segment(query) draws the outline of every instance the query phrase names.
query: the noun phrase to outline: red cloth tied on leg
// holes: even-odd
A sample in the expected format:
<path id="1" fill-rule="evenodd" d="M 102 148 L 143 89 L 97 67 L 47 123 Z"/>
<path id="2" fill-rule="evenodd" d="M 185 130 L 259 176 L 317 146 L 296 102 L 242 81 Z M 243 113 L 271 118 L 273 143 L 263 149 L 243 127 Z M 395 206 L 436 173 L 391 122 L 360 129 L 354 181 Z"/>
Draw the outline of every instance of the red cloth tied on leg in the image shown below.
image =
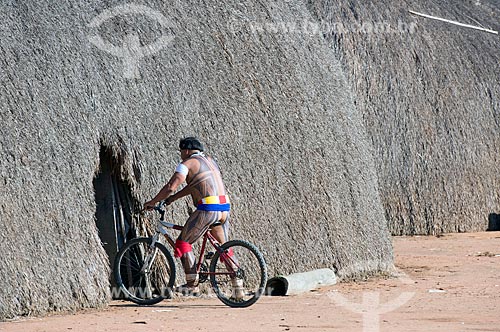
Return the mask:
<path id="1" fill-rule="evenodd" d="M 190 243 L 177 239 L 175 244 L 174 255 L 176 257 L 180 257 L 184 254 L 189 252 L 192 251 L 192 246 Z"/>
<path id="2" fill-rule="evenodd" d="M 227 258 L 234 256 L 234 252 L 232 248 L 229 248 L 228 250 L 221 255 L 221 261 L 224 263 L 228 263 L 232 261 Z"/>

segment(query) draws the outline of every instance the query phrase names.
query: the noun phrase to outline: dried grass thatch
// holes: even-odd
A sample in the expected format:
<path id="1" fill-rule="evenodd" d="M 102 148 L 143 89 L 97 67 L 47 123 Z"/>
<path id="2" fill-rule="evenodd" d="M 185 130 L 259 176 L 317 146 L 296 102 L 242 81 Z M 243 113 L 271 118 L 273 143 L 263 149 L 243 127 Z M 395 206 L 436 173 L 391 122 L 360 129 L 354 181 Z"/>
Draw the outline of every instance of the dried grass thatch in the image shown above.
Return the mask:
<path id="1" fill-rule="evenodd" d="M 473 25 L 481 25 L 498 31 L 500 27 L 500 9 L 498 1 L 380 1 L 372 2 L 352 1 L 346 2 L 309 0 L 308 6 L 341 59 L 351 85 L 356 95 L 357 107 L 363 111 L 364 122 L 373 143 L 381 193 L 390 231 L 394 234 L 438 234 L 444 232 L 457 232 L 487 230 L 488 214 L 500 211 L 499 131 L 500 127 L 500 41 L 499 36 L 411 15 L 408 9 Z"/>
<path id="2" fill-rule="evenodd" d="M 130 27 L 140 32 L 143 45 L 150 43 L 163 33 L 175 36 L 166 49 L 140 61 L 140 78 L 124 78 L 123 61 L 89 44 L 88 36 L 95 32 L 86 24 L 115 3 L 61 1 L 29 2 L 0 4 L 3 20 L 0 24 L 0 115 L 1 119 L 0 176 L 1 273 L 0 278 L 0 318 L 106 304 L 109 298 L 107 257 L 101 247 L 94 219 L 95 207 L 93 181 L 99 167 L 102 148 L 112 152 L 122 179 L 128 182 L 135 200 L 140 202 L 152 196 L 169 177 L 179 157 L 176 145 L 180 137 L 194 133 L 206 142 L 207 150 L 220 161 L 233 204 L 233 235 L 255 242 L 264 252 L 272 274 L 296 272 L 321 267 L 334 267 L 341 277 L 354 277 L 385 270 L 392 265 L 392 249 L 378 192 L 374 162 L 360 113 L 356 110 L 340 64 L 321 37 L 288 33 L 272 34 L 252 30 L 248 22 L 273 22 L 311 18 L 302 2 L 211 2 L 149 1 L 142 3 L 164 14 L 172 25 L 168 29 L 140 15 L 111 19 L 97 30 L 100 35 L 118 45 Z M 185 205 L 176 203 L 172 215 L 179 224 L 186 218 Z"/>

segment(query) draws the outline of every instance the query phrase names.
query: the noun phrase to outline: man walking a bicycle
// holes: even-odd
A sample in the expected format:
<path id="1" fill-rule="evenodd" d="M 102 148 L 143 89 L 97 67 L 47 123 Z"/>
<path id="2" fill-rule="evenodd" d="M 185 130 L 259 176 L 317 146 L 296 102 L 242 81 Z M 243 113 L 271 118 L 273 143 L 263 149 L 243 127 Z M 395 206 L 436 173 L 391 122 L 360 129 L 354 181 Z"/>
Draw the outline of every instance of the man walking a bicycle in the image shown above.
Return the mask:
<path id="1" fill-rule="evenodd" d="M 228 239 L 230 205 L 222 179 L 219 167 L 213 158 L 207 156 L 203 153 L 204 149 L 202 143 L 194 137 L 188 137 L 180 140 L 179 146 L 182 162 L 178 164 L 173 175 L 167 183 L 154 198 L 144 204 L 145 209 L 151 209 L 159 202 L 165 200 L 167 206 L 180 198 L 190 195 L 197 209 L 192 213 L 186 222 L 183 229 L 176 242 L 174 256 L 180 257 L 186 276 L 186 284 L 177 289 L 185 293 L 195 294 L 199 292 L 198 285 L 198 275 L 196 271 L 196 260 L 191 247 L 211 226 L 211 233 L 220 244 L 225 243 Z M 237 298 L 244 296 L 242 289 L 242 280 L 235 278 L 231 280 L 235 291 L 233 296 Z M 177 188 L 185 181 L 187 185 L 181 190 L 176 192 Z"/>

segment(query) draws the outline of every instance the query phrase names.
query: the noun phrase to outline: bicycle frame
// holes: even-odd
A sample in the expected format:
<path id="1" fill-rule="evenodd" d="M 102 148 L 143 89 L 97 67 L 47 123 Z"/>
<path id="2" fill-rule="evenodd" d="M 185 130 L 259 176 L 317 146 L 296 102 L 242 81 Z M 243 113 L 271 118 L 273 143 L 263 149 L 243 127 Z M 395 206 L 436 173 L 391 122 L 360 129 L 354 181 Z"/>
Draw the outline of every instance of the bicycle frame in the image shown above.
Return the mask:
<path id="1" fill-rule="evenodd" d="M 196 269 L 196 273 L 199 275 L 211 276 L 209 275 L 228 275 L 232 278 L 236 277 L 236 272 L 239 268 L 239 264 L 230 256 L 225 252 L 220 249 L 221 245 L 210 232 L 211 226 L 204 234 Z M 183 226 L 165 222 L 164 217 L 165 211 L 160 207 L 155 207 L 155 210 L 160 213 L 160 218 L 157 225 L 157 230 L 153 237 L 151 247 L 154 248 L 154 244 L 160 241 L 160 234 L 164 234 L 164 237 L 173 249 L 175 249 L 175 241 L 167 231 L 167 229 L 173 229 L 179 231 L 183 231 Z M 207 240 L 219 254 L 221 261 L 225 265 L 229 272 L 217 272 L 201 271 L 201 267 L 204 261 L 204 255 L 207 245 Z"/>
<path id="2" fill-rule="evenodd" d="M 220 245 L 218 241 L 210 234 L 210 227 L 204 235 L 199 257 L 196 269 L 197 273 L 201 275 L 228 275 L 233 279 L 236 275 L 236 271 L 234 271 L 233 265 L 239 268 L 238 264 L 226 253 L 220 249 Z M 217 272 L 201 271 L 201 267 L 202 265 L 207 241 L 211 243 L 211 244 L 219 253 L 221 260 L 225 264 L 227 268 L 230 272 L 229 273 L 225 272 Z"/>

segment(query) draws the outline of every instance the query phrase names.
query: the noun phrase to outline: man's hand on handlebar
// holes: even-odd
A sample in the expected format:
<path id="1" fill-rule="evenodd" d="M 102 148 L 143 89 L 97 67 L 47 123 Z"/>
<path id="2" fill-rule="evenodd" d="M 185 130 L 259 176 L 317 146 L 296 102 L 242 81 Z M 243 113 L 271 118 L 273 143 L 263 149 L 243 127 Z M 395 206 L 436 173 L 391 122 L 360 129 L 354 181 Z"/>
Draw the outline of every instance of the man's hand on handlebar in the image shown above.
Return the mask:
<path id="1" fill-rule="evenodd" d="M 168 197 L 167 197 L 164 202 L 165 204 L 165 206 L 167 206 L 173 203 L 174 202 L 173 195 L 172 195 Z"/>
<path id="2" fill-rule="evenodd" d="M 144 210 L 148 211 L 153 210 L 156 204 L 156 202 L 151 201 L 147 201 L 149 202 L 144 203 L 143 208 Z"/>
<path id="3" fill-rule="evenodd" d="M 144 202 L 143 208 L 144 210 L 149 211 L 155 209 L 157 203 L 162 203 L 162 205 L 167 206 L 174 202 L 173 196 L 170 196 L 162 202 L 158 202 L 151 200 L 145 203 Z"/>

